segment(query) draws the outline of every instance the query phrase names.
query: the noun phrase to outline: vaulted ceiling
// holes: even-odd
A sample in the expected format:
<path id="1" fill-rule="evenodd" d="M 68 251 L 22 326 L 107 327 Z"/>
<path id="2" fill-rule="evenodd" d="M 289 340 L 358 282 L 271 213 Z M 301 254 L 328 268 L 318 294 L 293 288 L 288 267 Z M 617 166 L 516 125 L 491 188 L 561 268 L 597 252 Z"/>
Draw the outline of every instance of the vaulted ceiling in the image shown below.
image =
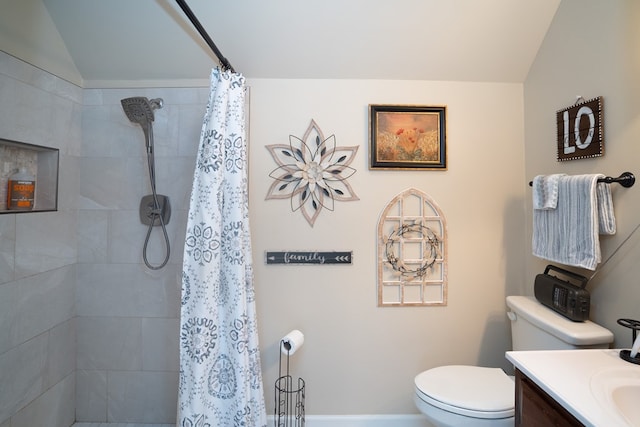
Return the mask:
<path id="1" fill-rule="evenodd" d="M 188 5 L 221 51 L 237 71 L 250 78 L 398 79 L 510 82 L 523 82 L 561 0 L 225 0 L 187 0 Z M 37 0 L 43 3 L 86 86 L 96 86 L 109 81 L 137 81 L 207 79 L 211 68 L 218 62 L 175 0 Z"/>

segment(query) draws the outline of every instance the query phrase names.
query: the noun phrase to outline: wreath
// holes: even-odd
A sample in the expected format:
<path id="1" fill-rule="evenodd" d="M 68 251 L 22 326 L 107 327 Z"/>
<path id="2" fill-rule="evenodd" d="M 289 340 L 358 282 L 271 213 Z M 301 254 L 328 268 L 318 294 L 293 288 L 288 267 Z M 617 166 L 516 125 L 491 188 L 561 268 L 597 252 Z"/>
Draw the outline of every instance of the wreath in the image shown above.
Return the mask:
<path id="1" fill-rule="evenodd" d="M 419 223 L 402 224 L 392 231 L 386 239 L 385 248 L 385 257 L 392 269 L 405 276 L 419 277 L 421 278 L 426 275 L 429 269 L 434 265 L 440 254 L 439 246 L 440 240 L 433 230 Z M 400 241 L 404 236 L 412 233 L 422 234 L 424 242 L 429 253 L 425 259 L 423 256 L 423 263 L 418 267 L 414 269 L 407 268 L 403 261 L 397 257 L 393 250 L 394 245 Z"/>

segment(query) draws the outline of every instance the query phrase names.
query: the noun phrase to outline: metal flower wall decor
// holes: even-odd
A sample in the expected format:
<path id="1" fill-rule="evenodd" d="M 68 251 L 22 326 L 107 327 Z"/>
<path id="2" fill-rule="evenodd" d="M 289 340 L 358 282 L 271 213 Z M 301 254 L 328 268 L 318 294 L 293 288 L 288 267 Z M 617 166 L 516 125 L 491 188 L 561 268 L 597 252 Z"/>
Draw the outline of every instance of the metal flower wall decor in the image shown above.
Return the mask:
<path id="1" fill-rule="evenodd" d="M 279 166 L 268 175 L 275 180 L 269 189 L 266 199 L 290 199 L 292 212 L 300 210 L 309 224 L 313 226 L 322 209 L 333 211 L 335 201 L 352 201 L 359 200 L 346 180 L 357 171 L 350 166 L 358 150 L 359 146 L 341 147 L 336 147 L 335 134 L 326 138 L 316 123 L 313 119 L 301 139 L 293 135 L 289 135 L 289 144 L 276 144 L 266 146 L 275 161 Z"/>

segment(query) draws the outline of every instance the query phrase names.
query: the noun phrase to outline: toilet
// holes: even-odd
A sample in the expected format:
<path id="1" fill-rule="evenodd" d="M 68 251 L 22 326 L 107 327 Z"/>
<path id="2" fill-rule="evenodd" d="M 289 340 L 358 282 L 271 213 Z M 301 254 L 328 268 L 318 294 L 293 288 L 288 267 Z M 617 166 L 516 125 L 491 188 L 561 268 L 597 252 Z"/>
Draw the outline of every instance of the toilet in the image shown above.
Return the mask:
<path id="1" fill-rule="evenodd" d="M 435 427 L 505 427 L 514 425 L 515 400 L 515 388 L 513 378 L 507 375 L 502 369 L 460 365 L 450 365 L 432 368 L 417 375 L 414 380 L 415 386 L 414 400 L 417 407 Z M 601 348 L 608 348 L 614 337 L 612 332 L 590 321 L 574 322 L 545 307 L 533 297 L 517 296 L 509 296 L 506 300 L 511 327 L 513 350 L 555 350 Z"/>

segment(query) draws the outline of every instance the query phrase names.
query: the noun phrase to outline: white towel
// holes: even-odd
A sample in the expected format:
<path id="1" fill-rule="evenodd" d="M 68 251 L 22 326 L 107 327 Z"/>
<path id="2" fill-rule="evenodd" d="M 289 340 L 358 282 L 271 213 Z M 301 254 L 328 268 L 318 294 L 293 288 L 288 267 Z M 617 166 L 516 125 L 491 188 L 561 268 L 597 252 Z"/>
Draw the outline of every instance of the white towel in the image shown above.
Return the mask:
<path id="1" fill-rule="evenodd" d="M 568 265 L 594 270 L 601 259 L 599 236 L 601 228 L 603 233 L 611 234 L 615 233 L 615 221 L 609 185 L 603 183 L 598 184 L 597 179 L 605 176 L 600 174 L 563 176 L 558 179 L 558 199 L 556 209 L 549 209 L 545 210 L 533 209 L 533 236 L 532 240 L 533 254 L 540 258 Z"/>
<path id="2" fill-rule="evenodd" d="M 599 182 L 596 187 L 597 195 L 599 226 L 599 234 L 614 235 L 616 232 L 616 224 L 610 187 L 612 186 L 603 182 Z"/>
<path id="3" fill-rule="evenodd" d="M 566 175 L 564 174 L 554 174 L 550 175 L 539 175 L 534 177 L 532 185 L 533 197 L 533 205 L 534 209 L 554 209 L 557 207 L 558 191 L 558 186 L 559 178 Z"/>

